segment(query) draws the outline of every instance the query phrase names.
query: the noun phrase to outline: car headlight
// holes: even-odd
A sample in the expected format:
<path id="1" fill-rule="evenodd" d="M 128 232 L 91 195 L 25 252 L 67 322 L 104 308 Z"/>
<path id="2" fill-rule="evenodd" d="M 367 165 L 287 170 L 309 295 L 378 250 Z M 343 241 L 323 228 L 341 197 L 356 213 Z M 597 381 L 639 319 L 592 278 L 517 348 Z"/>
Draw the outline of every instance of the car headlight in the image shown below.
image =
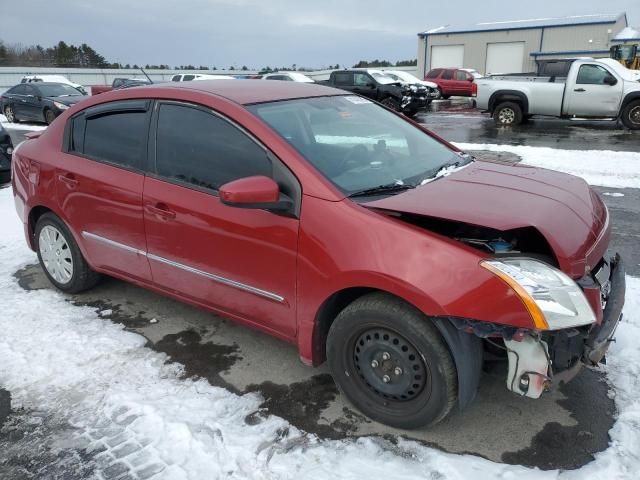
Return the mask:
<path id="1" fill-rule="evenodd" d="M 60 110 L 65 110 L 69 108 L 69 106 L 59 102 L 54 101 L 54 106 Z"/>
<path id="2" fill-rule="evenodd" d="M 409 88 L 410 91 L 416 93 L 418 89 L 416 85 L 410 85 Z"/>
<path id="3" fill-rule="evenodd" d="M 554 330 L 591 324 L 596 321 L 595 315 L 580 287 L 570 278 L 559 270 L 539 261 L 528 258 L 506 258 L 502 259 L 483 260 L 480 265 L 495 274 L 508 284 L 520 298 L 531 315 L 536 328 L 543 330 Z"/>
<path id="4" fill-rule="evenodd" d="M 7 147 L 6 149 L 6 153 L 9 155 L 11 155 L 13 152 L 13 148 L 11 147 Z"/>

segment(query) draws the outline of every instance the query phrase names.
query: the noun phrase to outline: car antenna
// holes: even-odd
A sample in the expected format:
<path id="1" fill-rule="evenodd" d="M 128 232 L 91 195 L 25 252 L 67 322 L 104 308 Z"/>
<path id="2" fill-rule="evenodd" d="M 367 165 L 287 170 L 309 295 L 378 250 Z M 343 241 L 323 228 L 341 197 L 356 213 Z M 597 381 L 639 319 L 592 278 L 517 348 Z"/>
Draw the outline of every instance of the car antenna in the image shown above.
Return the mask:
<path id="1" fill-rule="evenodd" d="M 149 80 L 150 84 L 153 84 L 154 83 L 141 66 L 140 69 L 147 79 Z"/>

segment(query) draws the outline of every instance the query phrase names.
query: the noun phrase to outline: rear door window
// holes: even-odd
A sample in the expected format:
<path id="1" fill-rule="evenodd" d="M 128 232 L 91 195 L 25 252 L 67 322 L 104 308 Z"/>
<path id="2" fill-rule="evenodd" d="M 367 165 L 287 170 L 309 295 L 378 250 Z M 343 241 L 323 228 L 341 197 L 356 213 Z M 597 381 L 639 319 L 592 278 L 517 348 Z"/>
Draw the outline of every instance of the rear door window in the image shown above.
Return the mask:
<path id="1" fill-rule="evenodd" d="M 243 131 L 231 123 L 203 108 L 167 103 L 162 103 L 159 108 L 156 135 L 156 172 L 159 176 L 204 189 L 215 191 L 222 185 L 230 181 L 250 176 L 261 175 L 272 177 L 272 164 L 265 150 Z"/>
<path id="2" fill-rule="evenodd" d="M 11 94 L 20 95 L 24 95 L 26 91 L 26 85 L 21 84 L 19 85 L 18 85 L 9 90 L 7 93 Z"/>
<path id="3" fill-rule="evenodd" d="M 71 137 L 68 149 L 69 153 L 76 153 L 91 159 L 135 170 L 143 169 L 147 152 L 149 117 L 147 109 L 150 102 L 138 101 L 115 102 L 111 104 L 103 104 L 88 109 L 75 117 L 71 121 Z"/>
<path id="4" fill-rule="evenodd" d="M 334 73 L 334 82 L 336 85 L 340 85 L 349 86 L 353 85 L 353 74 L 348 72 L 342 72 L 338 73 Z"/>
<path id="5" fill-rule="evenodd" d="M 450 80 L 453 79 L 454 73 L 454 71 L 452 70 L 445 70 L 442 75 L 442 79 Z"/>

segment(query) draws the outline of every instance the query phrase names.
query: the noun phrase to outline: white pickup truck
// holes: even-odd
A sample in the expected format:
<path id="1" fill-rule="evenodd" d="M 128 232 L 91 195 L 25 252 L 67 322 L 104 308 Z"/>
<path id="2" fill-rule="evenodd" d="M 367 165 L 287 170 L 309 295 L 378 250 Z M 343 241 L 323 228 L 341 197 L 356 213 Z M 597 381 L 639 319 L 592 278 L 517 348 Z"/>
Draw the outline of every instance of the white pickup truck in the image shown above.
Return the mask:
<path id="1" fill-rule="evenodd" d="M 585 58 L 575 60 L 571 66 L 566 79 L 546 78 L 519 78 L 513 76 L 510 80 L 485 78 L 475 80 L 478 85 L 477 107 L 492 114 L 496 124 L 503 126 L 520 124 L 535 115 L 542 115 L 563 118 L 620 119 L 627 128 L 635 130 L 640 129 L 640 79 L 637 73 L 627 69 L 614 60 Z"/>

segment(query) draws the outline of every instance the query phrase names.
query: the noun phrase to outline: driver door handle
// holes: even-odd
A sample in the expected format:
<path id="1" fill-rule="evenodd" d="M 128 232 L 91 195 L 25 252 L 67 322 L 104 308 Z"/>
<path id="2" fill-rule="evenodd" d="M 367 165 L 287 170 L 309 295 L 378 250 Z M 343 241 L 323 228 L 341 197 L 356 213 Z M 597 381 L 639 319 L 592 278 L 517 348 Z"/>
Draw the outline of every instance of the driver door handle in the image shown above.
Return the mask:
<path id="1" fill-rule="evenodd" d="M 145 210 L 149 213 L 164 220 L 172 220 L 176 218 L 176 212 L 170 209 L 166 204 L 162 203 L 158 203 L 154 205 L 148 204 L 145 206 Z"/>

